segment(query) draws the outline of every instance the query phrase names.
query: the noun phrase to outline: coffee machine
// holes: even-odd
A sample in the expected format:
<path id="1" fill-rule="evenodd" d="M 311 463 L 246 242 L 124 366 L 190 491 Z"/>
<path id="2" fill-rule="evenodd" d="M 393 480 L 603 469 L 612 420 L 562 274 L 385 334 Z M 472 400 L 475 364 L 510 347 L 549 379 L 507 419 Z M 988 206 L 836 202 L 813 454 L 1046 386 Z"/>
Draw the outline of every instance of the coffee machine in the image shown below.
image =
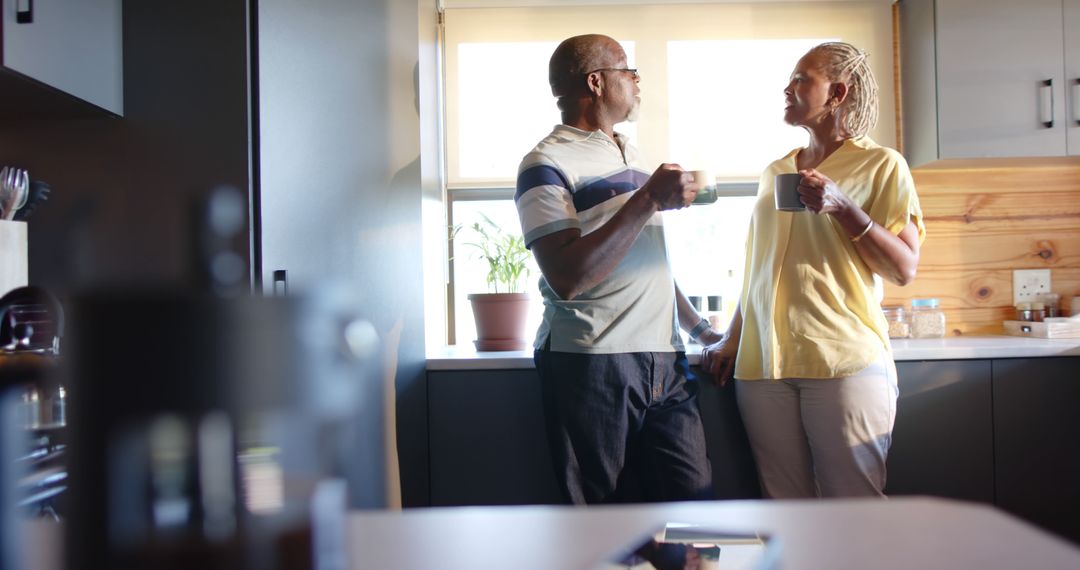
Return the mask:
<path id="1" fill-rule="evenodd" d="M 336 290 L 303 296 L 225 298 L 180 291 L 109 291 L 86 294 L 73 300 L 67 376 L 71 378 L 69 419 L 72 426 L 71 503 L 66 552 L 70 565 L 135 568 L 326 568 L 329 560 L 341 560 L 347 494 L 385 496 L 382 381 L 375 370 L 378 339 L 373 327 L 354 311 L 353 296 Z"/>
<path id="2" fill-rule="evenodd" d="M 362 313 L 357 291 L 329 286 L 290 295 L 262 296 L 248 292 L 248 271 L 234 245 L 241 241 L 247 209 L 243 192 L 221 187 L 195 206 L 191 220 L 193 283 L 176 287 L 109 287 L 72 294 L 62 376 L 66 381 L 71 442 L 69 513 L 65 539 L 67 567 L 236 569 L 344 568 L 346 505 L 385 506 L 386 495 L 383 385 L 378 334 Z"/>
<path id="3" fill-rule="evenodd" d="M 0 298 L 0 514 L 0 568 L 20 568 L 25 566 L 27 550 L 19 530 L 22 522 L 28 519 L 60 520 L 64 512 L 68 481 L 66 463 L 67 434 L 66 419 L 66 391 L 57 374 L 57 365 L 64 328 L 63 310 L 58 299 L 44 289 L 24 286 L 15 288 Z"/>

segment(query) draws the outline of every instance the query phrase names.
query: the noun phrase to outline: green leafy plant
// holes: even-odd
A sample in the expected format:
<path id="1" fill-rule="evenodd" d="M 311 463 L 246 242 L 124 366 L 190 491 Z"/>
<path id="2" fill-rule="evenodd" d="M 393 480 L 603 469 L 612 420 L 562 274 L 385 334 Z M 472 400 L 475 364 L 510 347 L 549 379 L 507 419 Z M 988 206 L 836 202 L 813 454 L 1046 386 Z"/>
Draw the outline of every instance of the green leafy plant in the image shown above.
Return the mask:
<path id="1" fill-rule="evenodd" d="M 505 232 L 501 227 L 485 215 L 481 214 L 484 223 L 476 222 L 470 227 L 477 237 L 477 242 L 469 242 L 465 244 L 477 249 L 480 253 L 480 257 L 488 263 L 489 270 L 486 279 L 489 289 L 496 293 L 523 292 L 526 281 L 530 273 L 527 263 L 530 255 L 524 243 L 522 234 Z"/>

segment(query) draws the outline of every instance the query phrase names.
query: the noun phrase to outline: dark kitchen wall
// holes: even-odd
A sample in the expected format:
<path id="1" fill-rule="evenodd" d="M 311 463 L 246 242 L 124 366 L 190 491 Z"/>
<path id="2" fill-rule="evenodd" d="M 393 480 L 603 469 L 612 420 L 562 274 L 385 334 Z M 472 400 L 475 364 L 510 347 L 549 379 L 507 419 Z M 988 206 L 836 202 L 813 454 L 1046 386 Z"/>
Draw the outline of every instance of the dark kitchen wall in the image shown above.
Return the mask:
<path id="1" fill-rule="evenodd" d="M 75 288 L 104 282 L 181 283 L 189 280 L 187 211 L 191 200 L 222 183 L 249 192 L 247 49 L 248 12 L 246 0 L 190 0 L 183 2 L 123 2 L 124 86 L 124 118 L 65 120 L 19 120 L 0 122 L 0 163 L 28 169 L 33 178 L 47 181 L 53 188 L 52 197 L 29 220 L 29 270 L 31 283 L 59 289 Z M 237 247 L 248 250 L 247 237 Z"/>
<path id="2" fill-rule="evenodd" d="M 342 283 L 363 297 L 361 311 L 371 319 L 382 341 L 388 394 L 387 436 L 397 442 L 402 501 L 407 507 L 428 505 L 427 413 L 421 255 L 421 200 L 439 200 L 436 82 L 436 0 L 322 0 L 303 2 L 280 0 L 191 0 L 184 2 L 123 2 L 125 117 L 62 121 L 22 120 L 0 124 L 0 163 L 22 167 L 54 187 L 53 197 L 30 219 L 30 281 L 43 286 L 73 289 L 104 282 L 181 283 L 190 279 L 188 202 L 222 183 L 253 192 L 255 240 L 237 247 L 262 253 L 260 278 L 269 290 L 272 270 L 287 270 L 291 294 L 331 283 Z M 249 91 L 249 21 L 258 39 L 252 69 L 257 84 Z M 378 504 L 383 498 L 360 498 L 364 505 Z M 397 481 L 392 456 L 387 475 Z"/>

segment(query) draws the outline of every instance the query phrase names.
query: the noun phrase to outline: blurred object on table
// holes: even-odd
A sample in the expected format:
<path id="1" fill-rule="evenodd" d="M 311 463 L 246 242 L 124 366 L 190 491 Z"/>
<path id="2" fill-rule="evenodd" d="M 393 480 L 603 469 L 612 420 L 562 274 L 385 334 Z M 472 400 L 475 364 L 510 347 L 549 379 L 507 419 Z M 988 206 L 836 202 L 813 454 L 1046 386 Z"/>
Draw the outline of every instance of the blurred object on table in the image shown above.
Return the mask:
<path id="1" fill-rule="evenodd" d="M 73 300 L 65 361 L 71 374 L 69 422 L 72 436 L 71 507 L 67 527 L 68 567 L 155 568 L 283 568 L 283 550 L 293 552 L 302 536 L 301 558 L 340 559 L 346 501 L 383 493 L 382 383 L 376 369 L 379 340 L 371 324 L 356 314 L 356 294 L 340 291 L 301 296 L 223 298 L 202 293 L 156 289 L 126 289 L 81 293 Z"/>
<path id="2" fill-rule="evenodd" d="M 190 215 L 192 245 L 191 250 L 191 265 L 197 289 L 220 296 L 228 297 L 246 293 L 249 289 L 249 271 L 244 257 L 238 249 L 246 236 L 247 198 L 238 188 L 227 185 L 223 185 L 213 189 L 205 198 L 196 202 Z"/>
<path id="3" fill-rule="evenodd" d="M 32 286 L 14 288 L 0 298 L 0 352 L 8 353 L 27 352 L 36 352 L 54 355 L 59 353 L 64 326 L 63 310 L 59 300 L 43 288 Z"/>
<path id="4" fill-rule="evenodd" d="M 42 553 L 21 539 L 18 528 L 28 520 L 39 519 L 43 522 L 58 522 L 66 515 L 67 481 L 66 389 L 61 385 L 58 363 L 60 338 L 63 334 L 63 311 L 58 300 L 46 291 L 33 287 L 20 287 L 0 298 L 0 442 L 0 508 L 3 512 L 3 520 L 0 524 L 0 568 L 39 568 Z"/>

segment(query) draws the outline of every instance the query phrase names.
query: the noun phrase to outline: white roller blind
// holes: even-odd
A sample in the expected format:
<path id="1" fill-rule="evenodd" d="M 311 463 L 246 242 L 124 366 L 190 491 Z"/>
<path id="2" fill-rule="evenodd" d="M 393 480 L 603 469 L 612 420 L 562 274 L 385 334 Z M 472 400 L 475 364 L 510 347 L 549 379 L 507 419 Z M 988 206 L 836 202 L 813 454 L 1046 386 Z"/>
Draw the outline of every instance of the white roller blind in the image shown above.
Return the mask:
<path id="1" fill-rule="evenodd" d="M 888 3 L 850 1 L 829 3 L 652 5 L 530 8 L 447 9 L 445 23 L 448 181 L 452 187 L 483 184 L 512 185 L 519 159 L 560 120 L 547 83 L 547 60 L 558 41 L 582 33 L 603 33 L 618 39 L 627 50 L 631 66 L 641 69 L 642 108 L 638 123 L 618 126 L 639 146 L 647 168 L 672 160 L 690 168 L 710 169 L 732 179 L 754 180 L 767 162 L 807 140 L 803 131 L 782 124 L 784 86 L 797 59 L 810 46 L 827 39 L 841 39 L 867 50 L 880 86 L 880 121 L 871 134 L 881 145 L 895 145 L 895 104 L 893 83 L 891 10 Z"/>

